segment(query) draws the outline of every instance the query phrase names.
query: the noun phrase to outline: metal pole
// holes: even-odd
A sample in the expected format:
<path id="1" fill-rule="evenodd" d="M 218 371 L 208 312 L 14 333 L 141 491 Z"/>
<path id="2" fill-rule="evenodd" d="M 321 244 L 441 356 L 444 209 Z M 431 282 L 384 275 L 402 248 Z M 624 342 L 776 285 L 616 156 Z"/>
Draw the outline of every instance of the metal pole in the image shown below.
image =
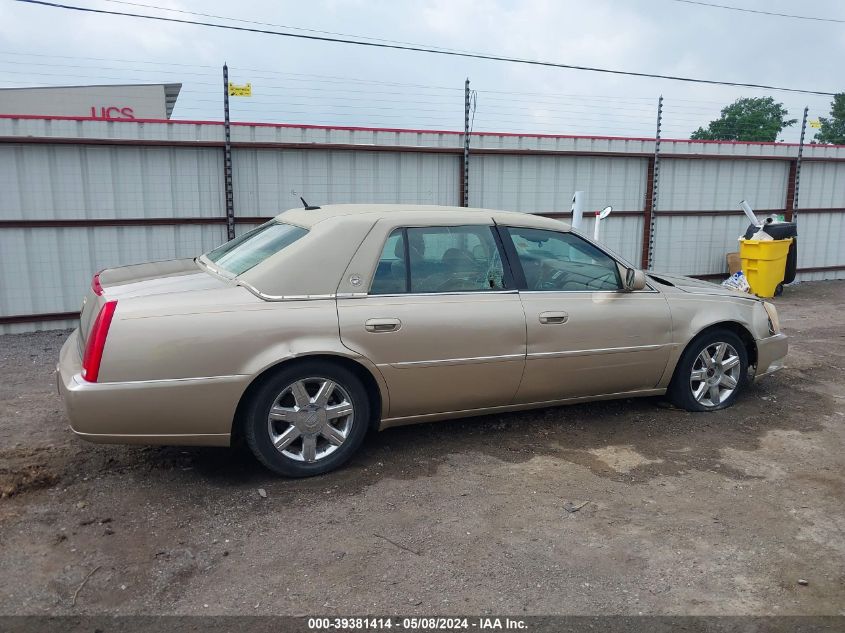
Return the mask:
<path id="1" fill-rule="evenodd" d="M 794 191 L 792 205 L 792 221 L 797 223 L 797 216 L 799 205 L 799 189 L 801 168 L 808 114 L 808 106 L 804 107 L 802 123 L 797 159 L 796 164 L 794 186 Z"/>
<path id="2" fill-rule="evenodd" d="M 224 148 L 224 181 L 225 195 L 227 235 L 229 241 L 235 238 L 235 222 L 233 196 L 233 181 L 230 125 L 229 92 L 228 67 L 225 62 L 223 68 L 224 108 L 224 133 L 225 137 Z"/>
<path id="3" fill-rule="evenodd" d="M 469 160 L 470 138 L 470 80 L 467 78 L 465 82 L 465 117 L 464 138 L 463 161 L 463 195 L 462 206 L 469 207 L 469 192 L 468 188 L 469 182 Z"/>
<path id="4" fill-rule="evenodd" d="M 660 156 L 661 130 L 662 118 L 663 96 L 661 94 L 658 101 L 655 141 L 651 209 L 647 255 L 647 269 L 653 268 L 654 252 L 655 230 L 656 211 L 658 206 Z"/>

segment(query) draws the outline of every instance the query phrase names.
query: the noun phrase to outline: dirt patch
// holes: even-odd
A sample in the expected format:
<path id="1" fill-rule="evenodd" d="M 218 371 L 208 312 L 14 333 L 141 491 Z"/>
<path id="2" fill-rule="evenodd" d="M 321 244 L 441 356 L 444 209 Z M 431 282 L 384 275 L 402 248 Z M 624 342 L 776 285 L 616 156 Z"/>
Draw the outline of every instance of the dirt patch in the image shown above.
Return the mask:
<path id="1" fill-rule="evenodd" d="M 658 459 L 652 460 L 638 453 L 630 446 L 607 446 L 607 447 L 596 449 L 590 449 L 589 453 L 595 456 L 602 462 L 617 472 L 622 473 L 628 473 L 638 467 L 645 466 L 649 464 L 659 464 L 663 463 L 663 459 Z"/>
<path id="2" fill-rule="evenodd" d="M 819 282 L 790 287 L 777 302 L 791 346 L 788 368 L 752 386 L 731 409 L 711 414 L 692 414 L 665 406 L 659 398 L 613 401 L 392 429 L 370 437 L 347 467 L 318 479 L 288 480 L 272 476 L 241 449 L 99 446 L 78 441 L 69 431 L 51 372 L 66 332 L 1 337 L 0 349 L 0 484 L 6 497 L 0 501 L 0 613 L 331 614 L 416 613 L 609 614 L 841 614 L 845 603 L 845 363 L 845 282 Z M 73 595 L 94 568 L 77 597 Z"/>
<path id="3" fill-rule="evenodd" d="M 5 498 L 24 492 L 52 486 L 58 482 L 59 476 L 49 470 L 44 457 L 40 454 L 46 449 L 20 449 L 8 451 L 0 451 L 0 498 Z"/>

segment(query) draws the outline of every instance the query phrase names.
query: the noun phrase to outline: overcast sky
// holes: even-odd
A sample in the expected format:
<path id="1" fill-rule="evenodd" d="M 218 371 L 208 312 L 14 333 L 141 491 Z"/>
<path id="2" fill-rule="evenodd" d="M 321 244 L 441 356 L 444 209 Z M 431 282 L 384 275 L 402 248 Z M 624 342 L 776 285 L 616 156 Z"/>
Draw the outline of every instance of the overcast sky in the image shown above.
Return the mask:
<path id="1" fill-rule="evenodd" d="M 658 95 L 665 96 L 664 137 L 686 138 L 691 130 L 715 117 L 721 106 L 741 96 L 771 95 L 784 103 L 799 122 L 804 105 L 810 106 L 810 119 L 829 113 L 830 98 L 810 95 L 691 84 L 326 43 L 111 16 L 93 15 L 0 0 L 0 86 L 180 82 L 184 85 L 172 118 L 220 120 L 222 113 L 221 65 L 228 61 L 231 81 L 253 83 L 254 97 L 232 100 L 233 120 L 459 130 L 463 128 L 463 82 L 468 76 L 477 95 L 474 130 L 634 136 L 653 136 Z M 263 28 L 309 29 L 588 66 L 831 91 L 844 91 L 845 25 L 741 13 L 665 0 L 532 0 L 518 1 L 444 0 L 412 1 L 362 0 L 256 1 L 136 0 L 140 3 L 274 24 Z M 772 11 L 845 19 L 845 1 L 823 0 L 806 3 L 783 0 L 723 0 L 718 3 Z M 67 0 L 68 4 L 218 22 L 224 21 L 101 0 Z M 783 134 L 786 141 L 797 141 L 798 124 Z"/>

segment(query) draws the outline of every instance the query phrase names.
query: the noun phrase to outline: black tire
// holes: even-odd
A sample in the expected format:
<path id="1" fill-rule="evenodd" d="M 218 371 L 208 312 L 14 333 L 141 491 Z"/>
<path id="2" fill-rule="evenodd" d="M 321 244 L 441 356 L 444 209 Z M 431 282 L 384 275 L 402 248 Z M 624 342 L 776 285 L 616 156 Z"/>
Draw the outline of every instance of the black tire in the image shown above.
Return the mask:
<path id="1" fill-rule="evenodd" d="M 367 433 L 370 423 L 371 408 L 365 387 L 354 373 L 341 366 L 330 362 L 305 360 L 281 369 L 264 380 L 251 397 L 245 408 L 244 423 L 244 435 L 247 444 L 257 459 L 270 470 L 283 476 L 299 478 L 319 475 L 338 468 L 350 458 L 359 447 Z M 346 439 L 329 454 L 313 462 L 299 461 L 276 449 L 270 436 L 268 415 L 281 393 L 290 385 L 314 377 L 324 378 L 332 381 L 347 393 L 353 407 L 351 423 Z M 318 440 L 327 448 L 329 443 L 321 435 Z M 292 448 L 298 440 L 293 440 Z M 302 446 L 302 455 L 306 451 Z"/>
<path id="2" fill-rule="evenodd" d="M 693 412 L 716 411 L 732 406 L 747 382 L 748 370 L 748 359 L 745 345 L 738 335 L 728 329 L 714 329 L 701 334 L 691 341 L 682 355 L 676 366 L 674 374 L 667 391 L 667 397 L 675 406 Z M 734 378 L 736 385 L 733 390 L 723 401 L 715 405 L 701 402 L 695 398 L 691 384 L 692 373 L 699 362 L 699 356 L 702 352 L 719 344 L 726 343 L 734 349 L 739 360 L 739 374 Z"/>
<path id="3" fill-rule="evenodd" d="M 784 287 L 783 283 L 778 283 L 774 291 L 774 296 L 777 297 L 782 295 L 783 293 Z"/>

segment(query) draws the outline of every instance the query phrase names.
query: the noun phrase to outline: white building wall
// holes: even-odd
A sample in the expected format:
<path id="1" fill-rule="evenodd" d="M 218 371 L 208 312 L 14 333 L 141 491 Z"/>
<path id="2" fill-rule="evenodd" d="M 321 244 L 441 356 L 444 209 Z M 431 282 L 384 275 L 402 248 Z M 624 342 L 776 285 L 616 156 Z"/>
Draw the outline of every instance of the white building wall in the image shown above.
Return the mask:
<path id="1" fill-rule="evenodd" d="M 77 116 L 81 117 L 106 116 L 113 118 L 167 119 L 165 90 L 163 85 L 102 85 L 98 86 L 75 86 L 32 88 L 0 88 L 0 114 L 15 114 L 51 116 Z"/>

